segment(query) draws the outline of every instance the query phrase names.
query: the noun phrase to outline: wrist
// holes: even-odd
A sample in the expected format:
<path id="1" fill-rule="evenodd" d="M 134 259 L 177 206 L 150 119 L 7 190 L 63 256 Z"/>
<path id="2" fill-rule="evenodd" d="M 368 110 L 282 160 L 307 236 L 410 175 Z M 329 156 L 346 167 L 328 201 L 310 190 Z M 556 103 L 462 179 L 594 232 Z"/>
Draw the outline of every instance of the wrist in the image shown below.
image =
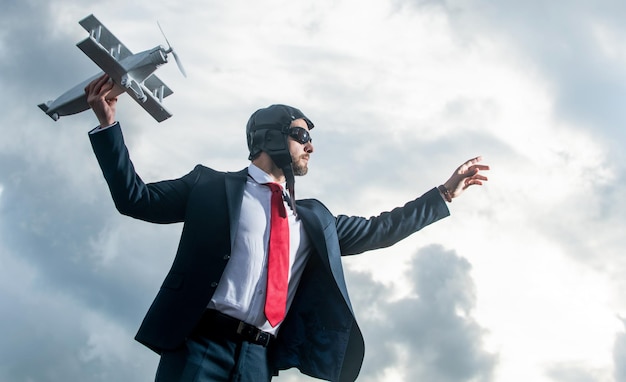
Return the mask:
<path id="1" fill-rule="evenodd" d="M 111 126 L 116 123 L 115 119 L 104 118 L 99 120 L 100 124 L 101 127 L 103 128 Z"/>
<path id="2" fill-rule="evenodd" d="M 440 185 L 439 187 L 438 185 L 438 189 L 444 199 L 449 203 L 453 202 L 452 201 L 452 195 L 448 188 L 444 185 Z"/>

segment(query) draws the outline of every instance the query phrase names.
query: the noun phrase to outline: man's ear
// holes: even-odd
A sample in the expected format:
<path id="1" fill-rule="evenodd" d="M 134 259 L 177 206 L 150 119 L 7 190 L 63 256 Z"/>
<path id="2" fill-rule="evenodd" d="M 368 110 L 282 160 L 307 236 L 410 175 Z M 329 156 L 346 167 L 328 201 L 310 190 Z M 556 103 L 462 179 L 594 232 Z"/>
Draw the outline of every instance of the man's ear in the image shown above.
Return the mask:
<path id="1" fill-rule="evenodd" d="M 275 152 L 287 149 L 288 150 L 286 139 L 284 134 L 277 130 L 265 130 L 262 138 L 264 143 L 263 146 L 264 150 L 271 154 Z"/>

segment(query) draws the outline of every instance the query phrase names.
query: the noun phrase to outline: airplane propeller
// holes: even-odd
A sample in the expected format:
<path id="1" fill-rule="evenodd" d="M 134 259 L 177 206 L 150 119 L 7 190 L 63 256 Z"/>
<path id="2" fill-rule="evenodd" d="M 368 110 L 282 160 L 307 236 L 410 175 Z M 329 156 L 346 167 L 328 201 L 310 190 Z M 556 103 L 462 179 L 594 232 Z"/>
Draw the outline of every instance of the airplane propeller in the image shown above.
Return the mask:
<path id="1" fill-rule="evenodd" d="M 176 62 L 177 65 L 180 71 L 185 78 L 187 77 L 186 72 L 177 54 L 169 42 L 159 22 L 157 20 L 157 24 L 168 46 L 168 49 L 164 51 L 167 54 L 172 53 Z"/>

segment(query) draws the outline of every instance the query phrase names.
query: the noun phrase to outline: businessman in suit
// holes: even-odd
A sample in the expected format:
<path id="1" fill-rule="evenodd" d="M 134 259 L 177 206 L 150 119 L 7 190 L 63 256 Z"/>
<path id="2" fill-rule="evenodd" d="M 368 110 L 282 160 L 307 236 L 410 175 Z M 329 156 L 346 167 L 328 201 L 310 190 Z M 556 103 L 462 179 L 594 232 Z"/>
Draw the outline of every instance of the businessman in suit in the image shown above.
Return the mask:
<path id="1" fill-rule="evenodd" d="M 351 306 L 342 270 L 341 257 L 391 245 L 430 224 L 449 215 L 447 204 L 468 188 L 488 179 L 481 173 L 489 168 L 476 157 L 462 164 L 446 182 L 405 205 L 371 218 L 332 215 L 322 203 L 313 199 L 295 200 L 294 176 L 307 174 L 309 157 L 314 153 L 310 132 L 314 125 L 300 110 L 286 105 L 275 105 L 256 111 L 249 119 L 246 131 L 251 164 L 239 172 L 222 172 L 198 165 L 188 174 L 178 179 L 145 184 L 136 173 L 123 139 L 121 128 L 115 117 L 116 98 L 108 99 L 113 84 L 105 74 L 86 87 L 88 102 L 101 124 L 88 134 L 117 209 L 123 214 L 154 223 L 184 222 L 176 257 L 135 338 L 161 355 L 156 381 L 232 381 L 251 382 L 268 381 L 281 370 L 296 367 L 304 374 L 330 381 L 353 381 L 357 378 L 364 356 L 364 343 Z"/>

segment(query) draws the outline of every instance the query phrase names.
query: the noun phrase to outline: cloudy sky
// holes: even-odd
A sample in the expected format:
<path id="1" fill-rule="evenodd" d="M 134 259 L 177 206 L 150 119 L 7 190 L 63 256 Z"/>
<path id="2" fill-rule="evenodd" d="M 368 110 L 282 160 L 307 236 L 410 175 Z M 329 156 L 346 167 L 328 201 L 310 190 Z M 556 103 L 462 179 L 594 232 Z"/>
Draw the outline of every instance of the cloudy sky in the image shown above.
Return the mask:
<path id="1" fill-rule="evenodd" d="M 175 116 L 159 125 L 126 95 L 119 100 L 118 113 L 137 170 L 146 182 L 179 177 L 198 163 L 226 171 L 246 167 L 245 123 L 252 111 L 276 102 L 299 106 L 316 124 L 310 173 L 297 181 L 297 196 L 319 198 L 335 213 L 370 216 L 404 203 L 446 180 L 457 165 L 478 154 L 492 167 L 489 184 L 469 191 L 450 205 L 452 216 L 392 247 L 344 260 L 352 301 L 366 340 L 366 357 L 359 381 L 626 382 L 626 249 L 626 157 L 624 153 L 626 109 L 622 104 L 626 94 L 626 3 L 618 0 L 522 1 L 461 0 L 205 1 L 172 2 L 115 0 L 104 2 L 61 0 L 46 5 L 33 1 L 7 2 L 0 14 L 1 137 L 0 142 L 0 381 L 152 381 L 159 357 L 132 339 L 172 260 L 182 226 L 157 226 L 123 217 L 116 213 L 87 139 L 87 131 L 98 123 L 90 111 L 54 122 L 36 107 L 99 71 L 75 45 L 87 35 L 77 22 L 92 12 L 135 53 L 164 43 L 156 23 L 158 19 L 187 68 L 187 80 L 169 63 L 157 73 L 175 92 L 165 103 Z M 276 380 L 290 382 L 311 380 L 291 370 Z"/>

